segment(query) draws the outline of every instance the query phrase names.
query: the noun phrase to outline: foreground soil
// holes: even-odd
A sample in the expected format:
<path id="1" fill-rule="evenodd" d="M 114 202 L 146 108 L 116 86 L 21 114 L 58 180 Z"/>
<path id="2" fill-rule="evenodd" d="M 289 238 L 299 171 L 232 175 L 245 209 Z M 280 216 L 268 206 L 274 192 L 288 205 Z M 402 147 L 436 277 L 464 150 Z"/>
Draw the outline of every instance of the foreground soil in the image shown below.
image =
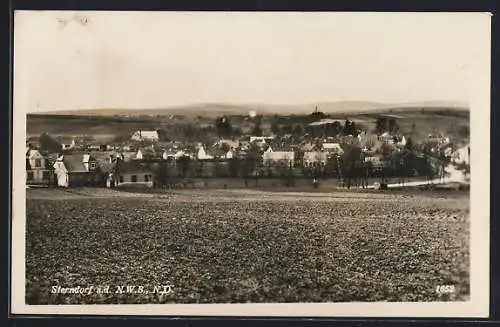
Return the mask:
<path id="1" fill-rule="evenodd" d="M 356 301 L 440 301 L 469 299 L 469 199 L 465 194 L 450 196 L 427 196 L 410 194 L 332 193 L 282 193 L 226 190 L 206 192 L 200 191 L 184 191 L 160 195 L 148 195 L 87 191 L 28 190 L 26 207 L 26 300 L 28 304 L 91 303 L 211 303 L 234 302 L 333 302 Z M 70 287 L 110 287 L 110 293 L 71 294 L 52 293 L 53 286 Z M 116 293 L 116 286 L 144 286 L 146 292 Z M 443 294 L 435 292 L 438 285 L 454 285 L 454 292 Z M 153 292 L 154 286 L 173 285 L 169 294 Z"/>

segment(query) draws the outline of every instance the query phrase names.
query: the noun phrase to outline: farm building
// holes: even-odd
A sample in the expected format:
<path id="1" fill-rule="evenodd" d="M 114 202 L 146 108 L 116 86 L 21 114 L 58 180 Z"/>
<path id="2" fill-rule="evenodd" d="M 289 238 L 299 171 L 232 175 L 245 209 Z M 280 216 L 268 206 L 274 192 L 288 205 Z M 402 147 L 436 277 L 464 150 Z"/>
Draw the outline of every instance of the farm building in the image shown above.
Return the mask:
<path id="1" fill-rule="evenodd" d="M 76 147 L 76 143 L 74 139 L 75 138 L 64 136 L 59 136 L 57 139 L 61 145 L 63 151 L 64 150 L 68 150 L 73 149 Z"/>
<path id="2" fill-rule="evenodd" d="M 198 149 L 197 158 L 199 160 L 209 160 L 213 159 L 213 156 L 209 154 L 207 154 L 203 146 L 202 146 Z"/>
<path id="3" fill-rule="evenodd" d="M 311 152 L 318 148 L 318 146 L 312 142 L 307 142 L 301 146 L 302 151 L 307 152 Z"/>
<path id="4" fill-rule="evenodd" d="M 159 157 L 159 154 L 158 154 L 153 150 L 150 148 L 141 148 L 143 149 L 139 149 L 136 154 L 134 159 L 137 160 L 151 160 L 156 158 Z"/>
<path id="5" fill-rule="evenodd" d="M 52 173 L 51 169 L 47 165 L 47 159 L 37 150 L 28 148 L 26 154 L 26 185 L 46 185 L 50 184 L 51 180 Z"/>
<path id="6" fill-rule="evenodd" d="M 159 139 L 159 135 L 157 131 L 144 131 L 140 130 L 135 132 L 134 132 L 131 137 L 131 140 L 136 141 L 142 141 L 146 140 L 153 141 L 158 141 Z"/>
<path id="7" fill-rule="evenodd" d="M 378 140 L 384 143 L 389 144 L 394 144 L 394 136 L 393 136 L 387 132 L 384 132 L 383 134 L 378 137 Z"/>
<path id="8" fill-rule="evenodd" d="M 153 179 L 153 169 L 147 164 L 136 161 L 124 162 L 126 161 L 117 160 L 115 165 L 108 175 L 106 183 L 107 187 L 153 187 L 154 184 Z"/>
<path id="9" fill-rule="evenodd" d="M 385 167 L 386 167 L 386 162 L 382 160 L 383 159 L 379 156 L 368 156 L 364 158 L 364 162 L 370 162 L 373 168 L 376 169 L 381 169 Z"/>
<path id="10" fill-rule="evenodd" d="M 256 142 L 259 143 L 265 143 L 266 141 L 274 139 L 274 137 L 272 136 L 266 136 L 268 137 L 262 136 L 250 136 L 250 143 Z"/>
<path id="11" fill-rule="evenodd" d="M 173 160 L 175 157 L 175 153 L 173 151 L 169 150 L 164 150 L 162 153 L 162 159 L 165 160 Z"/>
<path id="12" fill-rule="evenodd" d="M 303 162 L 304 166 L 307 166 L 315 164 L 326 164 L 328 157 L 328 153 L 320 151 L 309 151 L 311 152 L 306 152 L 304 153 Z"/>
<path id="13" fill-rule="evenodd" d="M 234 151 L 233 150 L 229 150 L 223 157 L 223 159 L 233 159 L 236 155 Z"/>
<path id="14" fill-rule="evenodd" d="M 95 158 L 89 154 L 72 154 L 68 155 L 63 155 L 57 158 L 57 159 L 53 166 L 57 181 L 57 185 L 61 187 L 75 186 L 92 185 L 98 184 L 100 180 L 100 175 L 97 162 Z"/>
<path id="15" fill-rule="evenodd" d="M 239 147 L 240 146 L 240 142 L 238 140 L 234 140 L 222 139 L 218 141 L 212 146 L 216 147 L 219 147 L 226 146 L 230 149 L 235 149 Z"/>
<path id="16" fill-rule="evenodd" d="M 462 163 L 470 164 L 470 144 L 459 149 L 453 153 L 452 157 L 454 162 L 458 163 Z"/>
<path id="17" fill-rule="evenodd" d="M 355 145 L 359 145 L 360 143 L 360 139 L 357 137 L 352 136 L 354 135 L 346 135 L 348 136 L 343 136 L 341 139 L 342 144 Z"/>
<path id="18" fill-rule="evenodd" d="M 428 137 L 428 142 L 432 143 L 443 144 L 449 144 L 450 142 L 450 138 L 442 135 L 437 135 L 429 134 Z"/>
<path id="19" fill-rule="evenodd" d="M 263 157 L 263 161 L 264 165 L 270 165 L 283 164 L 288 166 L 293 165 L 294 161 L 294 152 L 292 151 L 271 151 L 273 150 L 264 152 Z"/>
<path id="20" fill-rule="evenodd" d="M 344 152 L 342 148 L 339 143 L 322 143 L 322 147 L 324 151 L 331 154 L 335 154 L 342 155 Z"/>
<path id="21" fill-rule="evenodd" d="M 363 132 L 358 135 L 358 137 L 359 143 L 361 147 L 365 147 L 369 149 L 370 149 L 374 147 L 378 140 L 378 138 L 376 134 L 366 133 L 367 132 Z"/>

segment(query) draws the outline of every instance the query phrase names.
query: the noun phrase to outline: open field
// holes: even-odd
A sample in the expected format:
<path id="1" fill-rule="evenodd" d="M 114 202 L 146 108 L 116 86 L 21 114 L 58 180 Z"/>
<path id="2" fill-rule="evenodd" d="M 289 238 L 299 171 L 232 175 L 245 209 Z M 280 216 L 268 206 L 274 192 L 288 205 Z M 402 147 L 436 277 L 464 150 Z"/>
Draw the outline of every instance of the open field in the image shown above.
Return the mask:
<path id="1" fill-rule="evenodd" d="M 350 192 L 328 193 L 282 193 L 247 190 L 223 190 L 215 191 L 185 190 L 162 195 L 146 194 L 127 194 L 110 190 L 83 193 L 47 189 L 27 191 L 26 275 L 28 304 L 67 303 L 166 303 L 265 302 L 413 301 L 466 300 L 469 293 L 469 206 L 467 193 L 450 197 L 395 193 L 358 193 Z M 141 285 L 147 288 L 173 283 L 173 293 L 166 295 L 152 294 L 115 294 L 114 285 Z M 83 295 L 50 294 L 50 287 L 58 285 L 64 287 L 111 286 L 112 293 Z M 437 285 L 454 285 L 457 292 L 443 296 L 436 294 Z"/>

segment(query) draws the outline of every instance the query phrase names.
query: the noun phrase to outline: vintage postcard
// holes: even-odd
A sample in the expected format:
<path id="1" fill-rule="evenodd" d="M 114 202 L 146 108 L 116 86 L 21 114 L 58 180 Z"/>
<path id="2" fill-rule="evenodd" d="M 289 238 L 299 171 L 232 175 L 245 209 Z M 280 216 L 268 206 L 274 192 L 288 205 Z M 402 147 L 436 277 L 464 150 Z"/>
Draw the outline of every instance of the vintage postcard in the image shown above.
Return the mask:
<path id="1" fill-rule="evenodd" d="M 211 316 L 434 317 L 486 317 L 489 313 L 489 283 L 490 13 L 122 12 L 18 11 L 14 23 L 12 274 L 12 314 L 73 314 Z"/>

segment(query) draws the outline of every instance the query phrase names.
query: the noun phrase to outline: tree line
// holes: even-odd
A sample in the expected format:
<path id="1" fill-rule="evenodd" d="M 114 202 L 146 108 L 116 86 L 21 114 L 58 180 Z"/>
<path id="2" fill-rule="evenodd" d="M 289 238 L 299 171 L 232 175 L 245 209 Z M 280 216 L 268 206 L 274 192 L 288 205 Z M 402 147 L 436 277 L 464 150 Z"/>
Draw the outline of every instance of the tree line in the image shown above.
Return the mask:
<path id="1" fill-rule="evenodd" d="M 257 184 L 260 178 L 280 178 L 286 186 L 294 186 L 296 178 L 308 178 L 316 180 L 337 179 L 347 187 L 356 186 L 367 186 L 369 178 L 376 178 L 382 181 L 395 178 L 402 183 L 409 178 L 417 176 L 423 177 L 429 180 L 446 177 L 446 167 L 451 163 L 451 158 L 442 151 L 432 152 L 424 146 L 423 155 L 416 155 L 413 142 L 408 142 L 406 146 L 399 151 L 389 151 L 383 152 L 381 158 L 384 164 L 381 168 L 366 160 L 360 147 L 355 145 L 344 145 L 344 152 L 342 156 L 334 155 L 328 156 L 325 163 L 315 163 L 309 166 L 303 165 L 301 151 L 297 151 L 294 163 L 278 162 L 263 164 L 263 151 L 253 144 L 245 156 L 222 161 L 203 161 L 193 160 L 188 157 L 183 157 L 177 160 L 174 166 L 163 163 L 159 171 L 158 185 L 169 185 L 169 180 L 184 179 L 192 177 L 209 179 L 221 177 L 242 178 L 247 186 L 253 181 Z"/>

